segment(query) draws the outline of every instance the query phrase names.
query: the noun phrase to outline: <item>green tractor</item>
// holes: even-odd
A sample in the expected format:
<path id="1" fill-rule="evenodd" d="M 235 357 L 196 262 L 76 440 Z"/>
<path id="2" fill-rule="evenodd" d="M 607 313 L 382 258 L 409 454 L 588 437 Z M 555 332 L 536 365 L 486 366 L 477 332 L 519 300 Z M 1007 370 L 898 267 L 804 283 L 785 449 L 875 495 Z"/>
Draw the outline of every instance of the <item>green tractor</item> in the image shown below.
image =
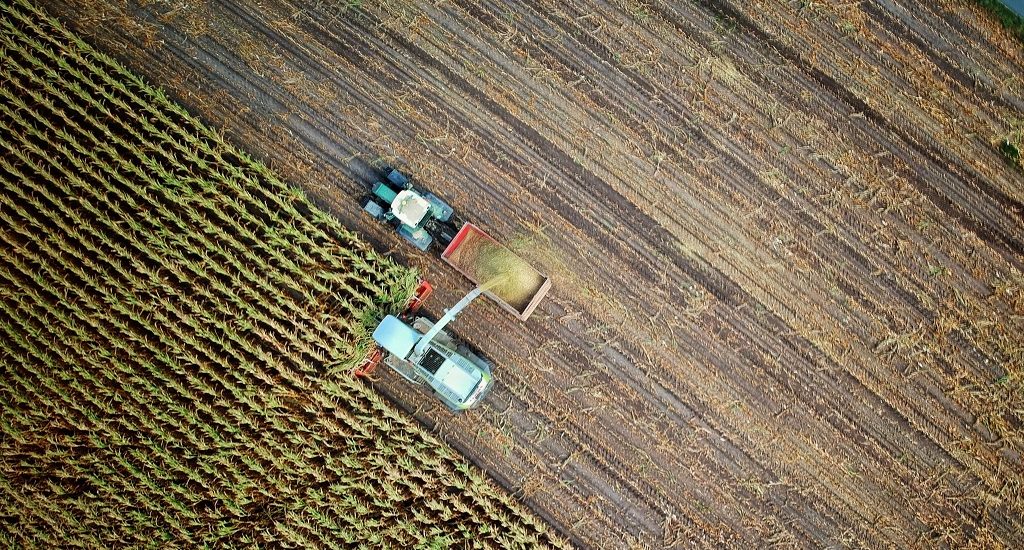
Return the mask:
<path id="1" fill-rule="evenodd" d="M 436 242 L 442 249 L 450 243 L 457 233 L 458 229 L 453 219 L 453 208 L 433 194 L 414 186 L 406 176 L 397 170 L 393 169 L 387 172 L 385 179 L 376 181 L 371 188 L 371 195 L 362 202 L 363 209 L 377 220 L 391 225 L 396 228 L 398 233 L 421 251 L 426 251 Z"/>

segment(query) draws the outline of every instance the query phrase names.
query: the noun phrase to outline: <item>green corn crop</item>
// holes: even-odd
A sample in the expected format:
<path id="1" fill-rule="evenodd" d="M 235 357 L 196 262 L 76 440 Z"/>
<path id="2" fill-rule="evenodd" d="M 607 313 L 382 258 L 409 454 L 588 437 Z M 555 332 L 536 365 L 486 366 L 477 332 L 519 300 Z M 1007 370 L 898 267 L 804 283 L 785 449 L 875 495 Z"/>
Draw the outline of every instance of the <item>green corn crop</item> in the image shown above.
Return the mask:
<path id="1" fill-rule="evenodd" d="M 566 546 L 534 517 L 451 450 L 347 373 L 370 350 L 372 329 L 383 315 L 402 309 L 417 284 L 417 274 L 380 255 L 288 184 L 113 60 L 94 50 L 27 0 L 0 0 L 0 197 L 0 392 L 0 545 L 5 547 L 252 546 L 415 548 L 440 544 L 453 547 Z"/>

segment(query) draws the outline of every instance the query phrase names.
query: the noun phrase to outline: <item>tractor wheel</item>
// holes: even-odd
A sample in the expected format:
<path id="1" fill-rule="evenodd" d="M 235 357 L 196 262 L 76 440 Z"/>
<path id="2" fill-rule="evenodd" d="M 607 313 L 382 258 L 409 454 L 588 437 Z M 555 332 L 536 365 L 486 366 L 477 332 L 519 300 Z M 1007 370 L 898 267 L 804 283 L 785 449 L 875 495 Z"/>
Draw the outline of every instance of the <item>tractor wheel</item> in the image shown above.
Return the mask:
<path id="1" fill-rule="evenodd" d="M 374 200 L 372 196 L 367 196 L 360 203 L 363 210 L 376 219 L 383 222 L 386 209 L 376 201 Z"/>

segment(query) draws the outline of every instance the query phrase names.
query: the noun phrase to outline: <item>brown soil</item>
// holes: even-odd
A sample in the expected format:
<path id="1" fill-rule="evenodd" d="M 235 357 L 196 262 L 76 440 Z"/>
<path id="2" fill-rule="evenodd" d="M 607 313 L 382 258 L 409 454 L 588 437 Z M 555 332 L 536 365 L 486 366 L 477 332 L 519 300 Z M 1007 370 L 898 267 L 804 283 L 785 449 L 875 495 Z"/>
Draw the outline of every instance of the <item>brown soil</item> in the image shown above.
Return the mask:
<path id="1" fill-rule="evenodd" d="M 423 266 L 438 289 L 429 306 L 436 312 L 466 292 L 471 284 L 438 259 L 420 255 L 358 210 L 375 161 L 397 164 L 501 242 L 527 231 L 540 231 L 557 253 L 553 289 L 527 324 L 492 305 L 476 305 L 460 318 L 456 330 L 495 361 L 498 386 L 482 410 L 457 417 L 395 375 L 383 374 L 379 389 L 421 419 L 582 546 L 597 547 L 1024 547 L 1021 452 L 1024 448 L 1024 173 L 999 152 L 1003 140 L 1020 141 L 1024 112 L 1024 48 L 978 8 L 959 2 L 587 2 L 544 0 L 526 5 L 484 1 L 331 3 L 303 1 L 226 2 L 53 0 L 44 4 L 101 47 L 148 77 L 296 184 L 304 185 L 342 220 L 403 261 Z"/>

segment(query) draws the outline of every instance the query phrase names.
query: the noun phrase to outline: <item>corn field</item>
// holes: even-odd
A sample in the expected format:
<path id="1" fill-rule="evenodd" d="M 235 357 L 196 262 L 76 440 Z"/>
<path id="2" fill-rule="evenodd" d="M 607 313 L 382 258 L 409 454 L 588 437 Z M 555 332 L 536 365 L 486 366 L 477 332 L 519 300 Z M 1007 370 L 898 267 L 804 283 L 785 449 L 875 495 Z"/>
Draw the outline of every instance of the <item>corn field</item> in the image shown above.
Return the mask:
<path id="1" fill-rule="evenodd" d="M 481 473 L 347 373 L 367 350 L 374 321 L 405 304 L 418 275 L 379 255 L 267 169 L 227 143 L 162 94 L 77 38 L 29 2 L 0 2 L 0 301 L 0 547 L 240 546 L 249 545 L 301 548 L 404 548 L 564 546 L 564 542 Z"/>

